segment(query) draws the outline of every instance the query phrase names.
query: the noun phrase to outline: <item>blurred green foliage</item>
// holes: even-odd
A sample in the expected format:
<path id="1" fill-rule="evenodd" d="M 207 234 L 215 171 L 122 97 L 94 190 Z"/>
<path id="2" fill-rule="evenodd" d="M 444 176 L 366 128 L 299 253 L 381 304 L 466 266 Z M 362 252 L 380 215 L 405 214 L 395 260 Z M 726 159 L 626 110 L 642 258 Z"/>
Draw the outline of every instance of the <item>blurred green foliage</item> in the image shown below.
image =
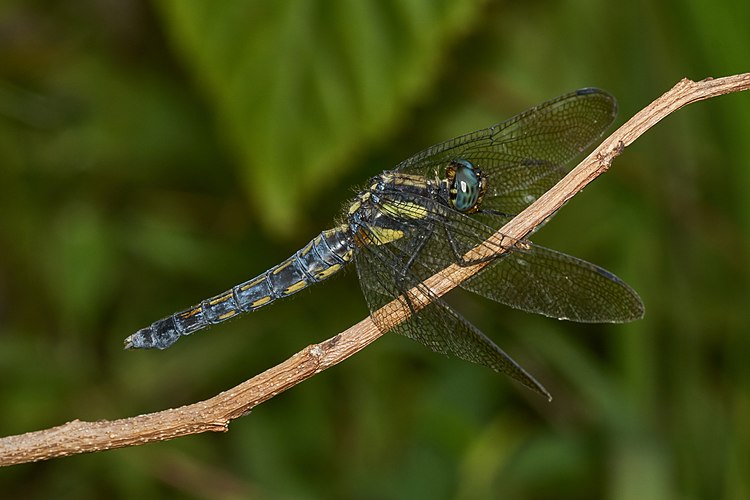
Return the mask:
<path id="1" fill-rule="evenodd" d="M 53 426 L 74 419 L 113 419 L 190 403 L 217 393 L 275 364 L 306 345 L 330 337 L 367 314 L 353 273 L 158 352 L 122 352 L 121 340 L 136 329 L 267 269 L 331 224 L 357 184 L 432 143 L 500 121 L 536 103 L 575 88 L 598 85 L 619 97 L 623 121 L 685 76 L 696 79 L 748 71 L 750 3 L 737 2 L 719 7 L 706 0 L 613 4 L 605 2 L 253 1 L 58 2 L 7 0 L 0 7 L 0 267 L 0 434 L 7 435 Z M 608 173 L 571 201 L 534 240 L 605 266 L 639 289 L 647 308 L 646 319 L 626 326 L 576 325 L 535 317 L 459 296 L 460 308 L 539 378 L 556 396 L 551 405 L 486 369 L 436 355 L 403 338 L 388 335 L 361 354 L 261 406 L 222 435 L 194 436 L 164 443 L 13 467 L 0 471 L 3 498 L 158 498 L 168 496 L 210 498 L 611 498 L 615 499 L 750 498 L 750 265 L 750 95 L 737 94 L 696 104 L 671 116 L 625 151 Z"/>

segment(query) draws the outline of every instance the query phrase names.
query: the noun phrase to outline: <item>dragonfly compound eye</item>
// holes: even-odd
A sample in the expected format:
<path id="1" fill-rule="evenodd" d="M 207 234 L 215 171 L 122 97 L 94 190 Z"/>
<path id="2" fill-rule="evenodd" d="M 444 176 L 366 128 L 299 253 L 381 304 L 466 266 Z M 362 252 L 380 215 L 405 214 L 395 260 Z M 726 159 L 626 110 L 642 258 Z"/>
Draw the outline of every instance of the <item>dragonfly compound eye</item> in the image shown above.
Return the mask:
<path id="1" fill-rule="evenodd" d="M 458 160 L 450 164 L 448 169 L 448 173 L 450 184 L 450 199 L 451 203 L 456 210 L 465 213 L 477 212 L 486 188 L 484 179 L 480 170 L 475 167 L 472 163 L 466 160 Z"/>

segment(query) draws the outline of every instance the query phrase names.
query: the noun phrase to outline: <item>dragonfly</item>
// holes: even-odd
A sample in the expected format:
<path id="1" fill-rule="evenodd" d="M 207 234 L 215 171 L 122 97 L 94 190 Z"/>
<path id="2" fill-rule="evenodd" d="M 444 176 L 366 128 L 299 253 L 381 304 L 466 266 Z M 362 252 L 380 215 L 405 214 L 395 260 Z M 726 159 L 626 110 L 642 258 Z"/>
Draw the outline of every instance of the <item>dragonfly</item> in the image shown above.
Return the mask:
<path id="1" fill-rule="evenodd" d="M 510 307 L 555 318 L 583 322 L 622 323 L 642 318 L 645 308 L 637 293 L 616 275 L 589 262 L 522 240 L 489 238 L 510 220 L 567 174 L 570 162 L 590 147 L 613 122 L 618 108 L 614 96 L 595 88 L 583 88 L 542 103 L 502 123 L 436 144 L 372 178 L 346 206 L 334 227 L 323 231 L 289 258 L 252 279 L 137 331 L 125 340 L 126 348 L 167 348 L 181 337 L 272 303 L 333 276 L 353 262 L 374 323 L 381 331 L 394 330 L 436 351 L 482 365 L 505 374 L 550 400 L 551 396 L 544 386 L 425 283 L 429 277 L 454 264 L 463 267 L 485 264 L 479 272 L 456 286 Z M 397 299 L 412 315 L 395 327 L 384 306 Z M 482 248 L 484 257 L 476 258 L 469 251 Z"/>

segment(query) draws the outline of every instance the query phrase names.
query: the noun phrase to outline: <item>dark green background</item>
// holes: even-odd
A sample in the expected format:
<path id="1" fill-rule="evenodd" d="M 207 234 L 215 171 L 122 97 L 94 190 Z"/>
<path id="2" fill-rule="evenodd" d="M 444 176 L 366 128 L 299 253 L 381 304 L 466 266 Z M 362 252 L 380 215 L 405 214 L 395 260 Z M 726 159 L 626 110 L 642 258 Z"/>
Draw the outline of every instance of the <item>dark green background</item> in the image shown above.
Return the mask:
<path id="1" fill-rule="evenodd" d="M 183 340 L 165 352 L 125 352 L 121 340 L 138 328 L 266 270 L 330 225 L 358 184 L 432 143 L 500 121 L 534 104 L 579 87 L 599 86 L 620 99 L 620 124 L 684 77 L 696 79 L 750 71 L 750 3 L 698 0 L 611 2 L 283 1 L 42 2 L 16 0 L 0 5 L 0 434 L 7 436 L 75 420 L 113 419 L 178 406 L 209 397 L 350 326 L 367 314 L 353 271 L 244 318 Z M 592 498 L 635 499 L 750 498 L 750 195 L 750 92 L 698 103 L 667 118 L 624 152 L 609 171 L 568 204 L 534 240 L 609 268 L 639 291 L 647 308 L 645 320 L 624 326 L 576 325 L 519 313 L 491 303 L 457 297 L 459 308 L 535 374 L 556 396 L 552 404 L 487 369 L 434 354 L 404 338 L 387 335 L 360 354 L 263 405 L 222 434 L 207 434 L 139 447 L 0 469 L 2 498 L 460 498 Z"/>

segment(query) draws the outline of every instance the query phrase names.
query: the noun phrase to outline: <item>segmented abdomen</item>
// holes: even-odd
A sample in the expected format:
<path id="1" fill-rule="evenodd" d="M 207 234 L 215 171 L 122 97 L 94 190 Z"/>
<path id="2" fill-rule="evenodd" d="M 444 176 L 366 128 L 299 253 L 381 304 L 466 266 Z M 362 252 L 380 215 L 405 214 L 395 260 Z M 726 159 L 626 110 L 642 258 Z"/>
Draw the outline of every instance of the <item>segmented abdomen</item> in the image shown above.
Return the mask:
<path id="1" fill-rule="evenodd" d="M 148 327 L 140 330 L 125 340 L 126 348 L 167 348 L 182 336 L 187 335 L 211 325 L 224 321 L 243 313 L 252 311 L 269 304 L 278 299 L 295 293 L 313 284 L 326 279 L 340 270 L 351 260 L 353 249 L 349 244 L 346 235 L 348 228 L 343 225 L 323 232 L 289 258 L 258 276 L 223 293 L 203 301 L 199 304 L 170 316 L 157 321 Z"/>

